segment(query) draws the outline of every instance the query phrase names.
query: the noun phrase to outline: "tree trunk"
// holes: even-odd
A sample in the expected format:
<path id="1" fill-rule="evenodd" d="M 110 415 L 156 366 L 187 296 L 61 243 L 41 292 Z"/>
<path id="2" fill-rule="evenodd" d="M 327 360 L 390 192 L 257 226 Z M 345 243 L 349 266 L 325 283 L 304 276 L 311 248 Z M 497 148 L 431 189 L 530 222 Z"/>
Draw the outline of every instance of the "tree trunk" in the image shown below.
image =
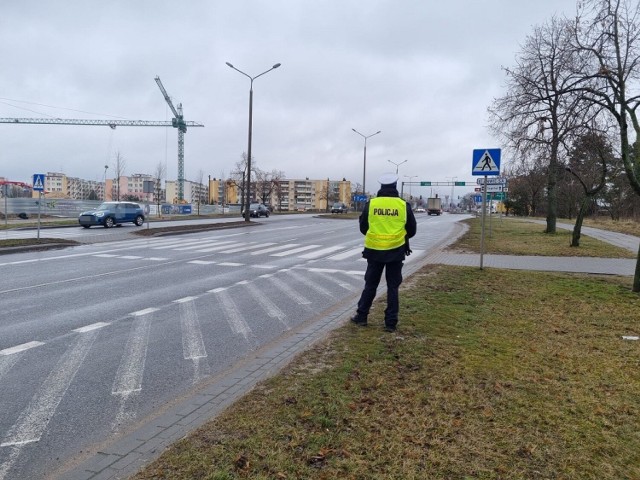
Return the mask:
<path id="1" fill-rule="evenodd" d="M 577 214 L 576 218 L 576 222 L 574 226 L 572 237 L 571 247 L 579 247 L 580 243 L 581 229 L 583 222 L 584 217 L 589 203 L 590 197 L 585 197 L 581 203 L 580 208 Z"/>
<path id="2" fill-rule="evenodd" d="M 638 293 L 640 293 L 640 248 L 639 248 L 636 266 L 633 285 L 632 291 Z"/>

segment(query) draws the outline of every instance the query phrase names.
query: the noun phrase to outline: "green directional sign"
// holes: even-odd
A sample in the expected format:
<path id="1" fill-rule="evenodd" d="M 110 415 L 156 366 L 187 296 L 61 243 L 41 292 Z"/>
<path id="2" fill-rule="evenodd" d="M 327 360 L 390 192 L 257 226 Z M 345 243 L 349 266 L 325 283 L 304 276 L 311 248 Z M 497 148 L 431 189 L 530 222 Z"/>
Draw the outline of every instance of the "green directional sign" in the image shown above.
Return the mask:
<path id="1" fill-rule="evenodd" d="M 454 184 L 454 186 L 465 186 L 466 184 L 466 182 L 462 181 L 455 181 Z"/>
<path id="2" fill-rule="evenodd" d="M 427 181 L 421 181 L 420 184 L 422 186 L 431 186 L 431 182 Z"/>

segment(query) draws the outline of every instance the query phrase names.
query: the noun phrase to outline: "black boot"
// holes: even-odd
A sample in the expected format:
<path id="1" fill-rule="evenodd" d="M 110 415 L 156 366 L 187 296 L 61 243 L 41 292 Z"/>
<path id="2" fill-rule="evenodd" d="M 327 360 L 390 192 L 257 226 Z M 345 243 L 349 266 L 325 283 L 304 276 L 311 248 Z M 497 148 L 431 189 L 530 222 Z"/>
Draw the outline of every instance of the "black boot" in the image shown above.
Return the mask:
<path id="1" fill-rule="evenodd" d="M 350 321 L 355 324 L 355 325 L 364 327 L 368 325 L 366 317 L 362 317 L 361 315 L 357 314 L 352 317 L 351 317 Z"/>

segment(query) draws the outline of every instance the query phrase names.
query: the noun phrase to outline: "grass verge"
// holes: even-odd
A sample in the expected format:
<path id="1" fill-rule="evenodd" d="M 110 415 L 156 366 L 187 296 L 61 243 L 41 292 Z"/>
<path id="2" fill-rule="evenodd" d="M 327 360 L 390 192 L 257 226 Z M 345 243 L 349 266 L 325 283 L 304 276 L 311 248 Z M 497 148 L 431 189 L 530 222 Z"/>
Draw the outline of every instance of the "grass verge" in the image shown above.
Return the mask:
<path id="1" fill-rule="evenodd" d="M 580 247 L 571 247 L 572 231 L 558 229 L 556 233 L 552 235 L 544 233 L 545 226 L 516 218 L 493 218 L 491 222 L 487 221 L 485 225 L 485 254 L 554 256 L 571 257 L 578 256 L 612 258 L 636 258 L 637 254 L 601 241 L 589 236 L 581 235 Z M 455 250 L 478 253 L 480 249 L 481 233 L 481 221 L 477 217 L 463 221 L 471 227 L 460 240 L 451 248 Z"/>

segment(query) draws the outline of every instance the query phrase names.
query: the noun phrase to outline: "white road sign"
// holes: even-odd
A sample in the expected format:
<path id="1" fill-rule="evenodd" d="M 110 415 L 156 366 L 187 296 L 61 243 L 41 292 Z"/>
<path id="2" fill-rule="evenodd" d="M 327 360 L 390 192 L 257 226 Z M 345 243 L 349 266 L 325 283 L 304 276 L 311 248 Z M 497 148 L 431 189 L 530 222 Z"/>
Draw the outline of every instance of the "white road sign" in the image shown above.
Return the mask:
<path id="1" fill-rule="evenodd" d="M 508 182 L 506 177 L 487 177 L 487 183 L 488 185 L 493 184 L 499 184 L 504 185 Z M 478 178 L 477 180 L 477 184 L 479 185 L 483 185 L 484 183 L 484 178 Z"/>

